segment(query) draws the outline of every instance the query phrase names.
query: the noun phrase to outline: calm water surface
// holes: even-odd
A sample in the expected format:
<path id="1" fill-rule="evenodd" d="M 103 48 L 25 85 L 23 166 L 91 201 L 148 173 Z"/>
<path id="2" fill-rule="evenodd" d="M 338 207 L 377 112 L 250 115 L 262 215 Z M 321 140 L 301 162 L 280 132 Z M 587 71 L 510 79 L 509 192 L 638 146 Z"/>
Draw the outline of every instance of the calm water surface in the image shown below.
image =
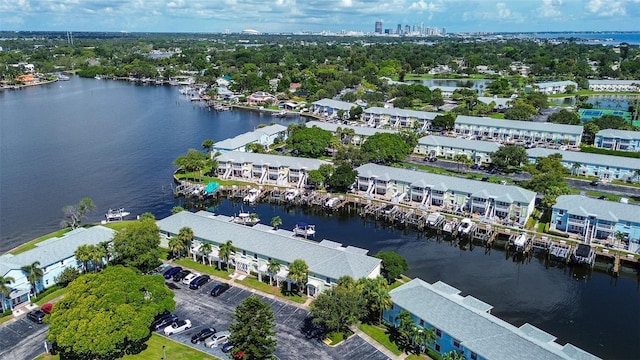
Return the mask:
<path id="1" fill-rule="evenodd" d="M 248 112 L 209 112 L 180 97 L 176 88 L 131 85 L 123 82 L 75 78 L 69 81 L 31 89 L 0 93 L 0 251 L 5 251 L 23 242 L 58 228 L 63 206 L 77 203 L 82 197 L 91 196 L 98 208 L 89 220 L 100 220 L 109 207 L 124 207 L 135 214 L 150 211 L 160 218 L 167 216 L 175 203 L 170 190 L 173 160 L 190 148 L 200 148 L 202 141 L 208 138 L 218 141 L 251 130 L 260 124 L 283 120 Z M 381 250 L 395 250 L 408 259 L 411 267 L 408 275 L 432 282 L 441 280 L 494 306 L 492 313 L 517 326 L 528 322 L 558 337 L 560 343 L 570 342 L 601 357 L 609 359 L 640 359 L 640 284 L 635 273 L 615 279 L 597 271 L 583 279 L 584 273 L 567 268 L 546 268 L 543 261 L 534 258 L 529 262 L 516 262 L 497 249 L 487 253 L 481 248 L 463 250 L 410 231 L 400 230 L 360 219 L 355 213 L 326 214 L 316 211 L 261 204 L 246 210 L 258 213 L 266 224 L 275 215 L 282 216 L 284 228 L 292 228 L 297 220 L 317 224 L 318 237 L 369 249 L 371 254 Z M 231 214 L 240 210 L 240 204 L 225 200 L 217 205 L 217 212 Z"/>

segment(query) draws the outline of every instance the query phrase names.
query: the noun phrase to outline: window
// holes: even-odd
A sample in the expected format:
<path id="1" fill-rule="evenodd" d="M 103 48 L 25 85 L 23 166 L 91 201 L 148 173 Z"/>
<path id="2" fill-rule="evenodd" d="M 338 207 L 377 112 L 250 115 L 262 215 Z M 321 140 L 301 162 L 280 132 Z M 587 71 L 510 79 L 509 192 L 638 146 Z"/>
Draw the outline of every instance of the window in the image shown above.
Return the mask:
<path id="1" fill-rule="evenodd" d="M 477 354 L 473 352 L 471 352 L 470 357 L 471 360 L 477 360 Z"/>
<path id="2" fill-rule="evenodd" d="M 453 341 L 453 346 L 456 348 L 460 348 L 460 341 L 454 338 Z"/>
<path id="3" fill-rule="evenodd" d="M 420 326 L 424 327 L 424 320 L 421 319 L 419 323 Z"/>
<path id="4" fill-rule="evenodd" d="M 45 280 L 45 285 L 48 285 L 49 284 L 49 280 L 47 280 L 49 279 Z"/>
<path id="5" fill-rule="evenodd" d="M 435 331 L 437 337 L 440 338 L 442 337 L 442 333 L 441 330 L 436 328 Z"/>
<path id="6" fill-rule="evenodd" d="M 253 256 L 254 259 L 258 259 L 258 257 L 257 253 L 254 253 Z"/>
<path id="7" fill-rule="evenodd" d="M 331 281 L 330 277 L 326 277 L 325 282 L 327 283 L 325 284 L 330 284 L 331 282 Z"/>
<path id="8" fill-rule="evenodd" d="M 435 345 L 435 349 L 439 354 L 440 352 L 440 345 L 436 343 Z"/>
<path id="9" fill-rule="evenodd" d="M 242 250 L 242 256 L 246 256 L 246 250 Z"/>

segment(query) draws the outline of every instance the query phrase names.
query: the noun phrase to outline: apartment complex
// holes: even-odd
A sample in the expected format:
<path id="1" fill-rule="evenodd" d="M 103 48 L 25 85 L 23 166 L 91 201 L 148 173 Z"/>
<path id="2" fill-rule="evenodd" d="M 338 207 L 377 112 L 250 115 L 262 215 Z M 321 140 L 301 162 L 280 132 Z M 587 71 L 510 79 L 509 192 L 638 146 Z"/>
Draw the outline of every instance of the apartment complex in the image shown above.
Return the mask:
<path id="1" fill-rule="evenodd" d="M 621 151 L 629 151 L 631 152 L 640 151 L 640 131 L 633 131 L 610 129 L 604 129 L 606 130 L 601 130 L 595 135 L 594 146 L 600 148 Z"/>
<path id="2" fill-rule="evenodd" d="M 235 137 L 223 140 L 215 143 L 213 149 L 213 155 L 217 152 L 223 153 L 231 151 L 246 152 L 248 144 L 259 144 L 265 147 L 265 148 L 275 143 L 276 139 L 286 140 L 288 134 L 287 127 L 279 124 L 275 124 L 259 128 L 253 131 L 241 134 Z"/>
<path id="3" fill-rule="evenodd" d="M 595 91 L 606 92 L 640 92 L 640 80 L 588 80 L 589 86 L 589 90 Z"/>
<path id="4" fill-rule="evenodd" d="M 497 142 L 471 140 L 442 136 L 429 135 L 419 139 L 418 143 L 413 152 L 431 157 L 437 156 L 452 160 L 455 155 L 462 154 L 467 156 L 476 164 L 483 164 L 491 162 L 490 154 L 498 150 L 500 146 Z"/>
<path id="5" fill-rule="evenodd" d="M 421 111 L 409 110 L 394 108 L 372 107 L 364 110 L 362 117 L 362 119 L 368 126 L 373 127 L 415 128 L 418 128 L 423 131 L 431 129 L 431 122 L 439 113 Z"/>
<path id="6" fill-rule="evenodd" d="M 395 130 L 375 128 L 366 126 L 358 126 L 339 124 L 328 122 L 311 120 L 304 124 L 308 127 L 317 127 L 324 130 L 329 131 L 335 136 L 339 135 L 338 129 L 353 131 L 349 138 L 348 142 L 353 145 L 362 145 L 368 137 L 378 133 L 397 133 L 397 131 Z"/>
<path id="7" fill-rule="evenodd" d="M 561 163 L 575 175 L 595 176 L 603 180 L 611 180 L 615 179 L 624 180 L 630 180 L 636 175 L 636 171 L 640 168 L 640 160 L 634 158 L 597 154 L 574 151 L 568 151 L 538 148 L 527 149 L 527 154 L 530 162 L 534 163 L 537 158 L 544 157 L 554 154 L 560 154 L 562 157 Z"/>

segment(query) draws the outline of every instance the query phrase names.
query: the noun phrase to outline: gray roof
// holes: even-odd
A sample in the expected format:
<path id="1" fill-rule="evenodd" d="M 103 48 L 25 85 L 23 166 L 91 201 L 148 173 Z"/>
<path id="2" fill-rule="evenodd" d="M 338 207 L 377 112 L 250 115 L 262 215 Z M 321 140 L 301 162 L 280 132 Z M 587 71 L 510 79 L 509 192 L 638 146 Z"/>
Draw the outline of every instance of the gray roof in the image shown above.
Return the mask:
<path id="1" fill-rule="evenodd" d="M 19 269 L 23 266 L 32 264 L 36 261 L 40 262 L 42 268 L 74 256 L 76 249 L 81 245 L 96 245 L 101 242 L 111 240 L 115 234 L 114 230 L 101 226 L 95 226 L 88 228 L 79 228 L 71 231 L 65 234 L 61 237 L 54 237 L 45 241 L 38 243 L 35 248 L 15 255 L 8 253 L 0 256 L 0 275 L 4 275 L 13 269 Z"/>
<path id="2" fill-rule="evenodd" d="M 583 131 L 583 127 L 579 125 L 571 125 L 559 124 L 540 122 L 536 122 L 513 120 L 496 119 L 483 117 L 479 117 L 459 115 L 455 120 L 455 124 L 474 125 L 492 127 L 512 129 L 536 131 L 560 133 L 565 134 L 581 135 Z"/>
<path id="3" fill-rule="evenodd" d="M 381 260 L 360 253 L 356 250 L 343 247 L 336 242 L 333 247 L 328 243 L 321 244 L 316 242 L 293 237 L 293 233 L 281 231 L 273 232 L 256 227 L 250 227 L 229 222 L 230 218 L 203 211 L 196 213 L 183 211 L 158 221 L 157 224 L 161 231 L 177 234 L 182 227 L 188 226 L 193 230 L 196 237 L 217 244 L 221 244 L 232 239 L 234 247 L 289 263 L 297 259 L 303 259 L 309 267 L 309 272 L 336 279 L 344 275 L 348 275 L 356 279 L 369 276 L 380 264 Z"/>
<path id="4" fill-rule="evenodd" d="M 545 157 L 556 153 L 562 155 L 562 161 L 570 163 L 579 163 L 583 165 L 591 164 L 613 168 L 622 168 L 635 170 L 640 168 L 640 160 L 634 158 L 590 153 L 575 151 L 566 151 L 543 148 L 533 148 L 527 150 L 528 157 L 532 158 Z"/>
<path id="5" fill-rule="evenodd" d="M 445 86 L 433 85 L 435 86 L 431 86 L 428 88 L 432 91 L 436 89 L 440 89 L 441 91 L 448 92 L 454 92 L 455 90 L 462 89 L 468 89 L 464 87 L 449 86 Z"/>
<path id="6" fill-rule="evenodd" d="M 640 80 L 588 80 L 589 85 L 627 85 L 640 84 Z"/>
<path id="7" fill-rule="evenodd" d="M 215 149 L 227 149 L 231 150 L 240 148 L 249 144 L 260 140 L 261 136 L 265 134 L 269 136 L 274 135 L 281 132 L 287 131 L 287 127 L 279 124 L 272 125 L 257 129 L 251 132 L 244 133 L 232 138 L 229 138 L 215 143 L 214 146 Z"/>
<path id="8" fill-rule="evenodd" d="M 526 324 L 518 328 L 478 308 L 468 305 L 466 300 L 471 296 L 464 297 L 460 296 L 458 291 L 454 293 L 440 291 L 436 285 L 429 284 L 419 279 L 414 279 L 389 292 L 393 302 L 426 322 L 457 339 L 466 348 L 483 358 L 492 360 L 513 359 L 515 354 L 518 359 L 544 360 L 549 359 L 598 359 L 597 357 L 569 344 L 563 346 L 554 342 L 555 338 L 539 329 L 534 330 L 533 326 Z M 472 303 L 479 300 L 475 299 Z"/>
<path id="9" fill-rule="evenodd" d="M 358 105 L 353 103 L 324 98 L 324 99 L 319 100 L 312 103 L 313 105 L 333 108 L 334 109 L 338 109 L 346 111 L 348 111 Z"/>
<path id="10" fill-rule="evenodd" d="M 433 120 L 439 114 L 434 112 L 419 111 L 395 108 L 371 107 L 372 108 L 365 109 L 364 112 L 374 114 L 396 116 L 414 118 L 424 120 Z"/>
<path id="11" fill-rule="evenodd" d="M 559 209 L 565 210 L 570 214 L 583 216 L 596 215 L 598 219 L 614 222 L 622 221 L 640 223 L 640 206 L 636 205 L 597 199 L 580 195 L 562 195 L 557 198 L 553 207 Z"/>
<path id="12" fill-rule="evenodd" d="M 539 88 L 542 88 L 559 86 L 563 86 L 572 85 L 577 86 L 577 83 L 572 81 L 557 81 L 553 82 L 543 82 L 534 84 Z"/>
<path id="13" fill-rule="evenodd" d="M 505 185 L 466 179 L 428 173 L 373 164 L 365 164 L 356 169 L 360 176 L 372 177 L 376 175 L 379 179 L 388 180 L 397 180 L 415 185 L 428 186 L 432 186 L 436 190 L 461 192 L 480 196 L 483 190 L 485 195 L 500 201 L 511 202 L 516 202 L 528 204 L 534 201 L 536 194 L 535 192 L 511 185 Z"/>
<path id="14" fill-rule="evenodd" d="M 493 102 L 498 106 L 506 107 L 508 102 L 514 100 L 510 98 L 486 97 L 478 97 L 478 101 L 482 102 L 486 104 L 491 104 L 489 103 Z"/>
<path id="15" fill-rule="evenodd" d="M 489 153 L 499 150 L 500 144 L 494 142 L 474 140 L 469 140 L 451 137 L 429 135 L 419 139 L 418 144 L 428 146 L 437 146 L 450 147 L 460 149 L 466 149 L 488 153 Z"/>
<path id="16" fill-rule="evenodd" d="M 337 128 L 340 127 L 344 129 L 353 129 L 356 134 L 362 136 L 371 136 L 377 133 L 396 133 L 399 131 L 388 129 L 382 129 L 364 126 L 358 126 L 344 125 L 326 122 L 312 120 L 305 123 L 306 127 L 311 127 L 315 126 L 321 129 L 329 131 L 333 133 L 337 133 Z"/>
<path id="17" fill-rule="evenodd" d="M 596 133 L 596 137 L 597 136 L 626 139 L 640 139 L 640 131 L 619 130 L 617 129 L 604 129 Z"/>
<path id="18" fill-rule="evenodd" d="M 246 152 L 232 151 L 221 154 L 216 158 L 220 162 L 230 162 L 249 163 L 257 165 L 269 165 L 281 167 L 287 167 L 291 169 L 318 169 L 321 164 L 329 164 L 327 161 L 315 159 L 307 158 L 286 156 L 266 154 L 254 153 Z"/>

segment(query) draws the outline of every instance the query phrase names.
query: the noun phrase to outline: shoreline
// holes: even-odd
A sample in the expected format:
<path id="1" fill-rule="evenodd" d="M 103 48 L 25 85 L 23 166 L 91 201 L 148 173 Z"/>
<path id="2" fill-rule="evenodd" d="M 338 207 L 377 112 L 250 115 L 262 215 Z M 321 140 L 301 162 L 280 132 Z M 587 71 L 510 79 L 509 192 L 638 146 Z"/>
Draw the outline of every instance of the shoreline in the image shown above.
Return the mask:
<path id="1" fill-rule="evenodd" d="M 54 83 L 59 81 L 59 79 L 55 79 L 53 80 L 42 81 L 40 82 L 31 84 L 13 85 L 4 85 L 0 86 L 0 90 L 21 90 L 25 88 L 32 87 L 49 84 Z"/>

